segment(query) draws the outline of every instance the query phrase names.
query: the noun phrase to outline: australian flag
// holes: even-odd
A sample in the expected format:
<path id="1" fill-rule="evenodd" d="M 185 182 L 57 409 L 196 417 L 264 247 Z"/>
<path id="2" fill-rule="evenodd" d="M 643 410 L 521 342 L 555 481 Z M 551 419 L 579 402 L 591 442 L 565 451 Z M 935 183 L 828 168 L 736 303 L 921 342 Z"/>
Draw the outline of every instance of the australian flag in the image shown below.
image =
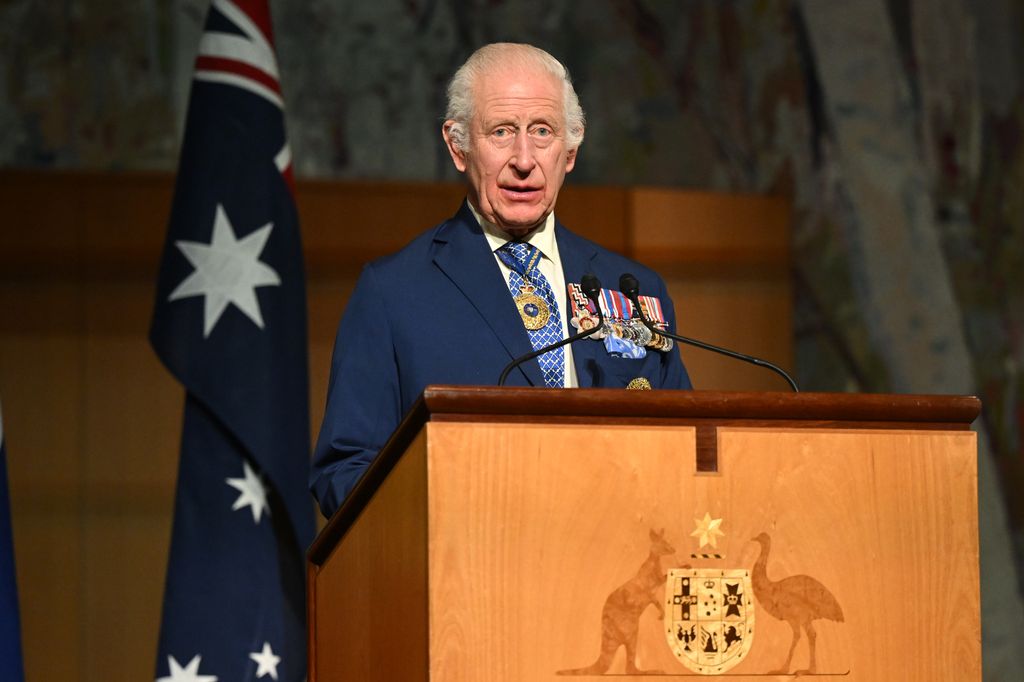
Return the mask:
<path id="1" fill-rule="evenodd" d="M 20 632 L 19 603 L 17 590 L 13 540 L 6 463 L 6 452 L 2 416 L 0 414 L 0 680 L 18 682 L 24 679 Z"/>
<path id="2" fill-rule="evenodd" d="M 231 682 L 264 679 L 297 682 L 305 676 L 304 552 L 314 533 L 313 510 L 306 486 L 309 452 L 307 325 L 302 253 L 291 180 L 291 164 L 267 0 L 212 0 L 199 47 L 169 225 L 158 280 L 151 341 L 158 356 L 186 389 L 181 452 L 156 675 L 160 682 Z"/>

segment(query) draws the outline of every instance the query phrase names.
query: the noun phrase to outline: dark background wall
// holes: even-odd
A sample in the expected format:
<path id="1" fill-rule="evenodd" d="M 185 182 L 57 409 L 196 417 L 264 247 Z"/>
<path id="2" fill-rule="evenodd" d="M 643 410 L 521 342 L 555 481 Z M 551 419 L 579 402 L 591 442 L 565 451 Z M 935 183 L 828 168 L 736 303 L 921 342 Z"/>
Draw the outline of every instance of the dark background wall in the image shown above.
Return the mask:
<path id="1" fill-rule="evenodd" d="M 299 178 L 436 181 L 456 179 L 438 138 L 445 79 L 473 48 L 494 40 L 527 41 L 544 47 L 568 63 L 588 114 L 587 138 L 571 182 L 717 189 L 779 194 L 791 199 L 797 376 L 804 389 L 980 394 L 986 406 L 980 423 L 983 584 L 987 676 L 1020 669 L 1021 620 L 1018 577 L 1024 539 L 1023 374 L 1024 308 L 1024 6 L 1022 0 L 735 0 L 731 1 L 627 0 L 280 0 L 272 4 L 294 158 Z M 0 164 L 9 168 L 54 168 L 103 171 L 174 170 L 191 69 L 206 4 L 200 0 L 151 0 L 137 3 L 9 0 L 0 4 Z"/>

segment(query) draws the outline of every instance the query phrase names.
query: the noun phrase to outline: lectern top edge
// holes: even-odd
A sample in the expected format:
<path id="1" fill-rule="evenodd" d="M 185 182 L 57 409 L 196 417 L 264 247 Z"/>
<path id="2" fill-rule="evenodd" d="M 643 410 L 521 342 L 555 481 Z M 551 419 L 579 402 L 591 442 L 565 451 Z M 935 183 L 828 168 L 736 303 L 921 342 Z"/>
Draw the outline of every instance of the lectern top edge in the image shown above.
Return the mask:
<path id="1" fill-rule="evenodd" d="M 422 398 L 432 418 L 443 415 L 464 416 L 468 415 L 548 418 L 589 416 L 636 418 L 760 420 L 903 423 L 937 423 L 968 428 L 981 411 L 981 401 L 973 396 L 830 393 L 680 391 L 628 391 L 621 389 L 603 389 L 499 388 L 487 386 L 464 386 L 430 385 L 423 391 Z"/>
<path id="2" fill-rule="evenodd" d="M 741 425 L 818 428 L 888 428 L 968 430 L 980 412 L 981 401 L 973 396 L 768 392 L 664 391 L 628 391 L 621 389 L 570 389 L 429 385 L 343 504 L 311 546 L 306 556 L 311 564 L 320 566 L 380 486 L 427 421 L 500 421 L 526 423 L 571 423 L 587 419 L 600 419 L 603 423 L 695 425 L 703 429 L 716 426 Z"/>

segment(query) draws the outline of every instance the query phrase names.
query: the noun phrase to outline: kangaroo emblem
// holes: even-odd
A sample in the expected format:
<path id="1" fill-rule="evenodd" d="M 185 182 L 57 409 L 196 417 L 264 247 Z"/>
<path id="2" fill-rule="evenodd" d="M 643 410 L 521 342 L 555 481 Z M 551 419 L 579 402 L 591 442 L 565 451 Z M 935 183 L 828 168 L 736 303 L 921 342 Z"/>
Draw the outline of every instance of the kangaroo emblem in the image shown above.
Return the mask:
<path id="1" fill-rule="evenodd" d="M 609 594 L 602 609 L 601 630 L 601 649 L 598 659 L 589 667 L 557 671 L 557 675 L 601 675 L 607 672 L 618 649 L 624 646 L 626 650 L 626 674 L 658 674 L 661 670 L 642 670 L 636 667 L 636 651 L 640 617 L 647 607 L 653 604 L 658 610 L 659 618 L 664 619 L 663 593 L 667 575 L 662 569 L 660 561 L 662 556 L 674 554 L 675 550 L 664 538 L 664 529 L 657 533 L 652 529 L 649 534 L 651 545 L 650 553 L 641 565 L 635 576 Z"/>

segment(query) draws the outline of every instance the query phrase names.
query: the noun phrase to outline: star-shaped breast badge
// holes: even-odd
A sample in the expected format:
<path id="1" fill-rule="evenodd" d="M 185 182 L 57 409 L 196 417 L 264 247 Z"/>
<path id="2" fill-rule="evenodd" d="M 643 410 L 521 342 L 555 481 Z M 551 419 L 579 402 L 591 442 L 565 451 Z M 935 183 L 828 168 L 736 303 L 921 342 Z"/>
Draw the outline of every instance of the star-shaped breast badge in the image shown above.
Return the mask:
<path id="1" fill-rule="evenodd" d="M 726 534 L 719 528 L 723 519 L 712 519 L 707 511 L 702 519 L 695 518 L 696 528 L 690 536 L 699 538 L 700 547 L 702 548 L 707 545 L 717 548 L 717 538 Z"/>
<path id="2" fill-rule="evenodd" d="M 210 244 L 179 240 L 174 243 L 196 269 L 179 284 L 169 296 L 168 302 L 194 296 L 204 296 L 204 338 L 208 337 L 230 302 L 262 329 L 264 324 L 255 288 L 263 286 L 277 286 L 282 283 L 277 272 L 259 259 L 273 228 L 273 223 L 267 223 L 241 239 L 237 239 L 233 228 L 223 206 L 217 204 Z"/>

